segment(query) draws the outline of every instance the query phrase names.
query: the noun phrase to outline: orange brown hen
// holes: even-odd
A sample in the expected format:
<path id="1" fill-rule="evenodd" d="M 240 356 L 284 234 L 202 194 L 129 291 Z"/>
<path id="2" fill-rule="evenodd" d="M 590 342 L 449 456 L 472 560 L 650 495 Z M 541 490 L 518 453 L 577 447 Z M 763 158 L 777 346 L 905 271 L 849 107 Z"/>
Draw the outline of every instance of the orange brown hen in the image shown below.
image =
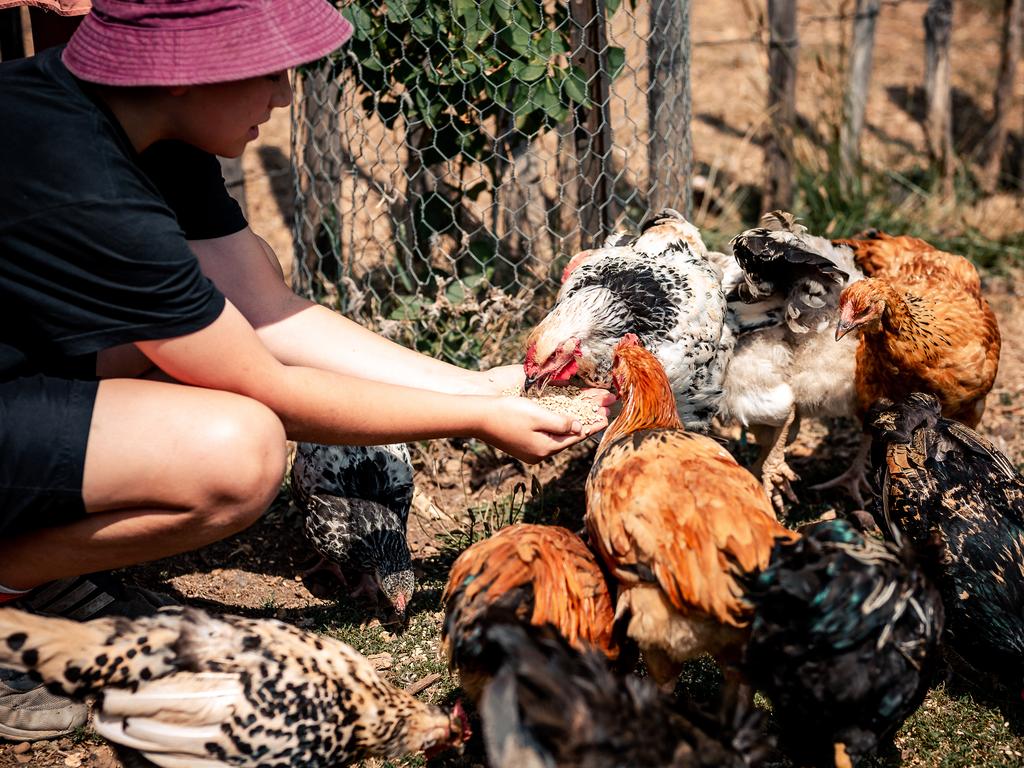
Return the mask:
<path id="1" fill-rule="evenodd" d="M 659 362 L 630 333 L 616 347 L 612 376 L 623 404 L 620 415 L 606 431 L 587 482 L 587 524 L 591 541 L 620 585 L 616 615 L 629 617 L 626 634 L 639 644 L 652 677 L 661 685 L 672 684 L 684 661 L 708 651 L 730 666 L 746 638 L 751 610 L 738 577 L 767 567 L 775 540 L 798 538 L 776 521 L 773 508 L 760 482 L 713 439 L 683 431 L 668 381 Z"/>
<path id="2" fill-rule="evenodd" d="M 574 647 L 582 651 L 595 648 L 611 661 L 618 656 L 618 648 L 612 633 L 614 618 L 612 597 L 604 575 L 595 557 L 580 538 L 563 527 L 517 524 L 503 528 L 486 540 L 477 542 L 462 553 L 452 566 L 443 598 L 445 613 L 442 640 L 450 664 L 459 669 L 463 689 L 475 701 L 488 677 L 488 666 L 478 658 L 481 652 L 480 634 L 488 623 L 490 612 L 511 614 L 524 623 L 539 626 L 550 624 Z"/>
<path id="3" fill-rule="evenodd" d="M 942 415 L 974 427 L 979 423 L 998 368 L 1001 340 L 995 315 L 982 295 L 978 270 L 964 257 L 939 250 L 921 239 L 872 231 L 863 238 L 835 241 L 853 247 L 856 261 L 869 278 L 846 287 L 840 297 L 840 316 L 836 330 L 837 340 L 854 330 L 860 331 L 855 380 L 858 416 L 862 418 L 878 399 L 900 400 L 917 391 L 933 393 L 941 403 Z M 869 441 L 865 435 L 853 467 L 830 485 L 846 485 L 859 503 L 859 489 L 866 485 L 864 471 Z"/>
<path id="4" fill-rule="evenodd" d="M 993 385 L 999 361 L 1000 335 L 995 316 L 981 292 L 978 272 L 965 257 L 937 250 L 921 239 L 875 233 L 871 239 L 842 241 L 855 249 L 855 256 L 870 278 L 848 287 L 841 296 L 837 338 L 859 327 L 862 334 L 857 357 L 858 412 L 862 417 L 876 400 L 885 397 L 897 401 L 916 391 L 929 391 L 940 399 L 943 415 L 973 427 L 980 421 L 986 396 Z"/>

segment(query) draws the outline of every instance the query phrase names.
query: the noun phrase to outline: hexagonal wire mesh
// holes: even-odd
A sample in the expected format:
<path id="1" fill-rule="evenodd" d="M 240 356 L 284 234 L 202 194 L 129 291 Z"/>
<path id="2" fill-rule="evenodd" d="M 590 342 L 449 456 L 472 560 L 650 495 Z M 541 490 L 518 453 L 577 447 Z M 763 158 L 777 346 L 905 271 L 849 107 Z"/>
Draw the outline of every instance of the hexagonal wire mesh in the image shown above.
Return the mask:
<path id="1" fill-rule="evenodd" d="M 552 303 L 563 266 L 573 253 L 600 243 L 617 225 L 636 226 L 649 210 L 669 206 L 687 210 L 690 163 L 689 0 L 482 0 L 355 0 L 341 9 L 357 29 L 352 41 L 334 56 L 299 71 L 292 129 L 292 161 L 296 190 L 294 290 L 335 308 L 403 344 L 462 365 L 486 367 L 516 358 L 516 337 Z"/>

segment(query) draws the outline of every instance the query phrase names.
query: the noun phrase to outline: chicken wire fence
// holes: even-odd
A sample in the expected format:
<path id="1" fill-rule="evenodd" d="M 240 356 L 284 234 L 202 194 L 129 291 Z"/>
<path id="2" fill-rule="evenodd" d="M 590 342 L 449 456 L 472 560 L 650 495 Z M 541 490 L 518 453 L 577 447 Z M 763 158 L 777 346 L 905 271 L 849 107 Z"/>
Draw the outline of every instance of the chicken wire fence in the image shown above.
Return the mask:
<path id="1" fill-rule="evenodd" d="M 399 342 L 459 364 L 489 366 L 508 358 L 510 341 L 553 301 L 565 263 L 576 251 L 599 244 L 616 226 L 636 226 L 649 211 L 668 206 L 687 212 L 690 167 L 689 0 L 357 0 L 340 8 L 356 29 L 352 40 L 332 57 L 298 71 L 292 118 L 292 162 L 296 195 L 294 288 Z"/>

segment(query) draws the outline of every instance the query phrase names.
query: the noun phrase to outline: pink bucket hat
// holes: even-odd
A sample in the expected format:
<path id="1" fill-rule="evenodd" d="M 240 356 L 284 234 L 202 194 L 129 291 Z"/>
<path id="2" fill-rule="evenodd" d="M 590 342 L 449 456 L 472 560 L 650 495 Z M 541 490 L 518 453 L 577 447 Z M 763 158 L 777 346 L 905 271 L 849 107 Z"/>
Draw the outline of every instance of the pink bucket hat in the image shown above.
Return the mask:
<path id="1" fill-rule="evenodd" d="M 194 85 L 233 81 L 273 73 L 318 59 L 342 45 L 352 35 L 352 25 L 325 0 L 94 0 L 92 11 L 82 22 L 63 51 L 63 63 L 72 74 L 88 82 L 117 86 Z"/>

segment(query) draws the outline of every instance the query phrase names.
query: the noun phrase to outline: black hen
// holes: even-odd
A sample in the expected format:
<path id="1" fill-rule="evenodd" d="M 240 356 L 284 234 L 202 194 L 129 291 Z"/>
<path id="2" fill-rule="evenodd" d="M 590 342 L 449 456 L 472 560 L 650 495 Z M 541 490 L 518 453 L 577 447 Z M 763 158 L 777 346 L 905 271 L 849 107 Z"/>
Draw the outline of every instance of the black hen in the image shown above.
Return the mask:
<path id="1" fill-rule="evenodd" d="M 416 586 L 407 539 L 407 522 L 414 491 L 412 463 L 405 444 L 374 446 L 336 446 L 298 442 L 291 478 L 292 490 L 297 506 L 305 515 L 305 534 L 338 577 L 359 591 L 375 596 L 378 589 L 384 593 L 399 619 L 403 619 Z"/>
<path id="2" fill-rule="evenodd" d="M 881 499 L 875 512 L 882 530 L 895 539 L 907 539 L 941 591 L 947 618 L 944 642 L 956 661 L 965 662 L 976 673 L 986 673 L 991 683 L 1016 695 L 1024 693 L 1024 480 L 1004 454 L 967 426 L 941 417 L 938 400 L 930 394 L 915 393 L 898 404 L 880 400 L 869 412 L 868 424 L 873 433 L 872 464 Z"/>
<path id="3" fill-rule="evenodd" d="M 480 707 L 489 765 L 495 768 L 737 768 L 760 765 L 770 752 L 770 743 L 762 731 L 763 714 L 753 711 L 737 717 L 738 727 L 726 730 L 719 722 L 691 707 L 685 712 L 647 680 L 631 675 L 622 679 L 608 669 L 606 659 L 596 652 L 582 653 L 572 648 L 551 626 L 524 626 L 512 620 L 490 622 L 482 632 L 483 651 L 494 662 L 495 675 L 483 693 Z"/>
<path id="4" fill-rule="evenodd" d="M 881 747 L 923 700 L 936 665 L 943 615 L 940 596 L 921 571 L 913 567 L 894 546 L 863 536 L 843 520 L 808 525 L 801 540 L 776 545 L 770 566 L 751 582 L 747 596 L 756 607 L 743 666 L 750 680 L 771 698 L 785 747 L 796 757 L 814 765 L 852 766 Z"/>

